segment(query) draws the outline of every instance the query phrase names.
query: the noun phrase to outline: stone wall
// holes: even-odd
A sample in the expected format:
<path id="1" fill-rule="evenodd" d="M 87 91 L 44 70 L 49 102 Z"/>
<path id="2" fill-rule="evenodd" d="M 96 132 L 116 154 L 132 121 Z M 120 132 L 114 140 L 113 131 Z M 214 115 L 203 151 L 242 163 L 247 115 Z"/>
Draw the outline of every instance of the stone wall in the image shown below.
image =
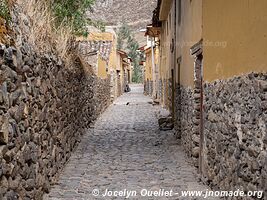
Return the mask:
<path id="1" fill-rule="evenodd" d="M 159 87 L 158 96 L 160 100 L 161 105 L 163 102 L 163 82 L 161 78 L 159 81 L 159 85 L 158 89 Z"/>
<path id="2" fill-rule="evenodd" d="M 149 84 L 148 80 L 146 81 L 145 79 L 144 84 L 144 94 L 147 95 L 149 94 Z"/>
<path id="3" fill-rule="evenodd" d="M 81 65 L 77 63 L 70 69 L 64 66 L 64 64 L 56 55 L 47 53 L 41 55 L 34 52 L 25 41 L 20 48 L 0 46 L 0 186 L 0 199 L 18 199 L 18 197 L 24 200 L 37 199 L 42 199 L 42 194 L 49 191 L 50 186 L 56 179 L 58 173 L 63 167 L 85 130 L 110 103 L 110 85 L 109 80 L 101 80 L 91 74 L 86 74 Z"/>
<path id="4" fill-rule="evenodd" d="M 168 109 L 170 109 L 171 99 L 169 95 L 171 95 L 171 90 L 170 86 L 169 81 L 168 79 L 164 79 L 163 82 L 162 95 L 163 93 L 162 98 L 163 106 Z"/>
<path id="5" fill-rule="evenodd" d="M 267 133 L 266 129 L 267 119 L 267 74 L 259 74 L 251 73 L 251 74 L 234 78 L 229 80 L 219 81 L 205 85 L 205 93 L 204 144 L 204 167 L 207 180 L 212 186 L 227 190 L 240 189 L 246 191 L 250 190 L 255 191 L 260 189 L 265 191 L 265 199 L 267 194 Z"/>
<path id="6" fill-rule="evenodd" d="M 117 75 L 116 71 L 112 69 L 111 71 L 110 69 L 110 87 L 111 101 L 114 101 L 116 99 L 118 91 L 117 90 L 117 83 L 116 85 L 117 79 Z"/>
<path id="7" fill-rule="evenodd" d="M 145 80 L 144 87 L 144 94 L 147 95 L 152 96 L 153 94 L 153 81 L 151 81 L 147 80 L 146 82 Z"/>
<path id="8" fill-rule="evenodd" d="M 195 165 L 196 166 L 198 165 L 199 149 L 199 123 L 196 117 L 196 114 L 194 109 L 195 105 L 194 100 L 194 92 L 189 88 L 181 87 L 179 91 L 179 87 L 178 84 L 176 88 L 175 103 L 176 103 L 175 110 L 175 122 L 174 120 L 177 137 L 177 138 L 181 138 L 182 146 L 183 144 L 184 149 L 188 156 L 192 157 Z"/>
<path id="9" fill-rule="evenodd" d="M 174 121 L 173 119 L 174 123 L 175 134 L 177 138 L 177 139 L 181 139 L 182 128 L 181 123 L 181 112 L 182 114 L 181 105 L 181 88 L 179 84 L 176 84 L 175 91 L 175 108 Z"/>
<path id="10" fill-rule="evenodd" d="M 212 83 L 206 83 L 204 86 L 204 127 L 203 134 L 204 136 L 202 158 L 202 168 L 204 180 L 211 185 L 212 188 L 227 190 L 236 190 L 251 191 L 264 190 L 267 196 L 267 133 L 266 129 L 267 119 L 267 74 L 252 73 L 247 75 Z M 192 157 L 195 165 L 198 166 L 200 149 L 199 90 L 197 89 L 184 88 L 177 85 L 176 90 L 176 96 L 175 125 L 177 137 L 181 139 L 182 144 L 187 154 Z"/>

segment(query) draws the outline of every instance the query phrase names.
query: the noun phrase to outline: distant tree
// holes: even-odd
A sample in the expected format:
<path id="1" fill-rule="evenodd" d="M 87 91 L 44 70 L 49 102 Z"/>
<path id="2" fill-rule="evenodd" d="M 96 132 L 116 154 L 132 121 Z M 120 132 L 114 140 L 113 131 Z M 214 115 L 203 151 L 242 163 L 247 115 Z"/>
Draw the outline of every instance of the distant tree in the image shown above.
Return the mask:
<path id="1" fill-rule="evenodd" d="M 117 49 L 122 50 L 124 45 L 125 40 L 127 40 L 131 33 L 129 32 L 131 32 L 129 27 L 127 23 L 124 20 L 122 24 L 119 28 L 117 32 Z"/>
<path id="2" fill-rule="evenodd" d="M 117 49 L 123 50 L 124 46 L 126 46 L 124 50 L 128 53 L 129 56 L 133 61 L 134 70 L 133 75 L 133 80 L 131 81 L 138 83 L 142 82 L 142 72 L 139 64 L 141 59 L 141 54 L 137 51 L 139 47 L 139 43 L 136 40 L 130 28 L 127 23 L 123 22 L 117 33 L 118 37 L 117 42 Z M 126 44 L 126 45 L 123 44 L 127 43 Z"/>

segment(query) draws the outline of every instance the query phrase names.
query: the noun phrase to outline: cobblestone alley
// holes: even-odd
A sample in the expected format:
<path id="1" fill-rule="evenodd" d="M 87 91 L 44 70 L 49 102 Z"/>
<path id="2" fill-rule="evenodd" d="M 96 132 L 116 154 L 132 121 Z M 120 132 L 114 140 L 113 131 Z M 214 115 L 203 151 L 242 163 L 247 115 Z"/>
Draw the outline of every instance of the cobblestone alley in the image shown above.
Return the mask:
<path id="1" fill-rule="evenodd" d="M 267 11 L 267 0 L 78 0 L 0 0 L 0 200 L 206 200 L 267 200 Z"/>
<path id="2" fill-rule="evenodd" d="M 136 196 L 129 197 L 132 199 L 191 199 L 188 197 L 179 197 L 179 192 L 183 190 L 200 190 L 205 191 L 207 188 L 198 182 L 195 170 L 186 160 L 184 153 L 174 137 L 172 132 L 159 132 L 156 114 L 160 112 L 159 107 L 151 105 L 151 99 L 143 95 L 143 87 L 140 85 L 131 85 L 132 91 L 118 98 L 97 121 L 92 129 L 87 132 L 84 136 L 78 148 L 73 154 L 69 162 L 66 166 L 57 185 L 53 187 L 51 192 L 43 199 L 58 200 L 80 200 L 84 199 L 88 200 L 99 199 L 126 199 L 126 196 L 123 197 L 109 196 L 104 197 L 106 189 L 110 191 L 137 191 Z M 167 191 L 173 190 L 172 197 L 142 197 L 140 193 L 142 189 L 146 189 L 150 191 L 158 191 L 161 189 Z M 98 195 L 93 197 L 92 193 Z"/>

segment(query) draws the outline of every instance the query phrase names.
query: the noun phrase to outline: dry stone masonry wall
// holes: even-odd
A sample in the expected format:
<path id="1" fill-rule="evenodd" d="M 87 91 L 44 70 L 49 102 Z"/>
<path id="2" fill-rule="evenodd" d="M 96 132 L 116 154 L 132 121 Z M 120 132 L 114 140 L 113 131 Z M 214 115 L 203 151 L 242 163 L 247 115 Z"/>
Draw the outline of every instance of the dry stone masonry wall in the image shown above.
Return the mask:
<path id="1" fill-rule="evenodd" d="M 58 173 L 63 167 L 84 132 L 98 116 L 110 103 L 110 76 L 106 79 L 101 79 L 82 66 L 80 62 L 74 62 L 71 67 L 67 67 L 64 63 L 57 55 L 51 51 L 44 53 L 37 52 L 35 47 L 29 44 L 28 33 L 30 25 L 30 20 L 17 7 L 13 14 L 14 32 L 14 46 L 0 45 L 0 187 L 0 199 L 6 200 L 9 199 L 37 200 L 42 199 L 43 192 L 48 192 L 51 184 L 56 181 Z"/>
<path id="2" fill-rule="evenodd" d="M 55 180 L 57 174 L 69 157 L 84 131 L 109 104 L 110 93 L 109 80 L 101 80 L 94 76 L 86 74 L 78 63 L 75 71 L 66 69 L 62 61 L 52 54 L 39 55 L 35 53 L 25 44 L 21 48 L 7 47 L 1 44 L 0 51 L 0 151 L 0 199 L 16 199 L 19 197 L 25 200 L 30 199 L 41 199 L 43 192 L 48 192 L 50 186 Z"/>
<path id="3" fill-rule="evenodd" d="M 204 167 L 207 180 L 212 186 L 227 190 L 240 189 L 246 191 L 256 191 L 261 189 L 265 191 L 265 197 L 267 194 L 267 134 L 266 128 L 267 122 L 267 74 L 257 73 L 251 73 L 251 74 L 234 78 L 229 80 L 219 81 L 205 85 L 205 114 L 204 123 L 205 127 L 204 132 Z"/>
<path id="4" fill-rule="evenodd" d="M 152 96 L 153 92 L 153 81 L 147 80 L 146 82 L 145 80 L 144 87 L 144 92 L 147 96 L 148 95 Z"/>
<path id="5" fill-rule="evenodd" d="M 223 80 L 212 83 L 206 83 L 204 86 L 204 128 L 203 132 L 204 136 L 202 158 L 202 162 L 203 180 L 212 186 L 212 188 L 231 191 L 239 190 L 246 191 L 254 191 L 263 190 L 266 198 L 267 194 L 267 131 L 267 77 L 266 73 L 253 73 L 245 75 L 227 80 Z M 193 160 L 197 167 L 199 163 L 200 144 L 199 95 L 199 90 L 196 86 L 194 90 L 187 88 L 176 86 L 176 98 L 175 121 L 176 135 L 180 138 L 185 151 Z"/>
<path id="6" fill-rule="evenodd" d="M 176 115 L 180 116 L 180 119 L 178 118 L 175 119 L 176 127 L 180 125 L 180 130 L 179 137 L 181 137 L 181 141 L 184 147 L 185 152 L 190 156 L 193 158 L 195 165 L 197 165 L 198 156 L 199 148 L 198 149 L 199 143 L 199 138 L 198 134 L 194 134 L 197 132 L 199 123 L 195 120 L 196 118 L 194 114 L 194 94 L 192 90 L 193 89 L 181 87 L 180 90 L 180 98 L 177 94 L 176 97 Z"/>

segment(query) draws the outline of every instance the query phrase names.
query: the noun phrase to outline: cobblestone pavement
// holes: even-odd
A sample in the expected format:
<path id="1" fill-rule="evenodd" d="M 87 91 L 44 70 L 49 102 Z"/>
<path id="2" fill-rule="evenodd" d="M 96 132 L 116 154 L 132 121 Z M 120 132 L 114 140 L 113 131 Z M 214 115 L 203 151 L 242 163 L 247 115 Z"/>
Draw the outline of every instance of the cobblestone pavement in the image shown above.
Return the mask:
<path id="1" fill-rule="evenodd" d="M 197 182 L 195 168 L 188 163 L 180 146 L 174 137 L 172 132 L 160 132 L 158 128 L 156 113 L 160 108 L 151 104 L 151 99 L 143 95 L 142 86 L 133 85 L 131 92 L 122 96 L 115 101 L 97 121 L 94 126 L 83 138 L 78 148 L 73 154 L 61 175 L 58 184 L 54 186 L 49 194 L 44 197 L 45 200 L 75 200 L 114 199 L 126 199 L 126 196 L 122 197 L 102 197 L 106 189 L 113 191 L 132 191 L 133 196 L 128 199 L 199 199 L 201 198 L 179 197 L 178 192 L 185 190 L 195 190 L 206 191 L 207 187 Z M 162 197 L 148 196 L 142 197 L 141 192 L 144 196 L 146 191 L 141 189 L 146 189 L 150 191 L 158 191 L 161 189 L 166 191 L 173 192 L 171 197 Z M 94 191 L 97 195 L 99 191 L 99 196 L 92 196 Z"/>

